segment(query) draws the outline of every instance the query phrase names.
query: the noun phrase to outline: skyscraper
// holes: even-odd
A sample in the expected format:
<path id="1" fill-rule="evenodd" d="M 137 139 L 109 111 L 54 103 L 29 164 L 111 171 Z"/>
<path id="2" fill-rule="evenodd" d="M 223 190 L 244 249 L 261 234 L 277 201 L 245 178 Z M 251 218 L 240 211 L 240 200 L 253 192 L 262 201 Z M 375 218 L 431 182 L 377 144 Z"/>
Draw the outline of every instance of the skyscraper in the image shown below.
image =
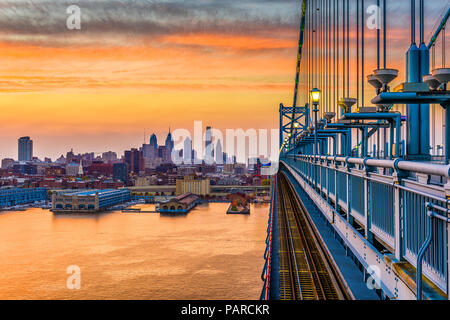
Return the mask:
<path id="1" fill-rule="evenodd" d="M 210 146 L 212 143 L 212 136 L 211 127 L 209 126 L 206 127 L 205 136 L 205 150 L 207 150 Z"/>
<path id="2" fill-rule="evenodd" d="M 122 181 L 126 186 L 128 182 L 128 167 L 127 163 L 116 163 L 114 164 L 113 165 L 113 179 Z"/>
<path id="3" fill-rule="evenodd" d="M 222 145 L 221 140 L 218 140 L 216 147 L 215 153 L 216 163 L 217 164 L 224 164 L 224 155 L 222 149 Z"/>
<path id="4" fill-rule="evenodd" d="M 205 137 L 205 155 L 204 159 L 207 164 L 212 164 L 214 161 L 214 148 L 212 142 L 212 130 L 210 126 L 208 126 L 207 128 L 206 126 Z"/>
<path id="5" fill-rule="evenodd" d="M 153 133 L 150 139 L 150 145 L 156 149 L 158 148 L 157 140 L 157 136 L 154 134 Z"/>
<path id="6" fill-rule="evenodd" d="M 33 157 L 33 142 L 28 136 L 26 137 L 22 137 L 18 139 L 18 160 L 21 161 L 31 161 Z"/>
<path id="7" fill-rule="evenodd" d="M 174 146 L 174 142 L 172 138 L 171 131 L 170 133 L 170 129 L 169 127 L 169 132 L 166 139 L 165 144 L 166 149 L 167 149 L 171 152 L 173 150 Z"/>
<path id="8" fill-rule="evenodd" d="M 187 136 L 184 142 L 183 159 L 184 164 L 192 164 L 193 157 L 192 146 L 192 142 L 190 138 L 188 137 Z"/>
<path id="9" fill-rule="evenodd" d="M 144 171 L 144 160 L 143 153 L 140 151 L 136 149 L 132 149 L 128 151 L 125 151 L 125 162 L 127 163 L 129 170 L 129 172 L 132 172 L 138 175 L 140 171 Z"/>

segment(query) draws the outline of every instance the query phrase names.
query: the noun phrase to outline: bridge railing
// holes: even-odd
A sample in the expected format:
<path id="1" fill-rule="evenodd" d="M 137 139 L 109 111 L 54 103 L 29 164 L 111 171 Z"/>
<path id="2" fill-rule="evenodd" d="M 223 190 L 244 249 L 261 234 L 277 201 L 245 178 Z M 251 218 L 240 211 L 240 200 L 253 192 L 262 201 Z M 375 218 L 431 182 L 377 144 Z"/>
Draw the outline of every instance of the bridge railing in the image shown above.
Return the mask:
<path id="1" fill-rule="evenodd" d="M 265 262 L 261 276 L 261 278 L 264 283 L 262 291 L 260 296 L 260 300 L 269 300 L 271 295 L 271 282 L 273 281 L 271 276 L 273 271 L 273 261 L 272 257 L 273 253 L 273 240 L 275 231 L 274 228 L 274 213 L 276 202 L 276 179 L 273 179 L 272 186 L 272 190 L 271 195 L 272 199 L 270 207 L 268 222 L 267 235 L 265 243 L 266 243 L 266 247 L 264 255 Z"/>
<path id="2" fill-rule="evenodd" d="M 325 156 L 289 155 L 282 160 L 292 168 L 320 194 L 322 198 L 335 208 L 335 212 L 341 215 L 371 242 L 393 254 L 398 261 L 405 260 L 417 268 L 417 255 L 426 238 L 427 202 L 445 208 L 449 208 L 450 186 L 433 184 L 437 176 L 439 181 L 449 181 L 450 166 L 439 165 L 398 160 L 386 160 Z M 443 291 L 447 293 L 448 283 L 448 226 L 445 221 L 433 219 L 433 240 L 425 255 L 423 270 L 424 274 Z"/>

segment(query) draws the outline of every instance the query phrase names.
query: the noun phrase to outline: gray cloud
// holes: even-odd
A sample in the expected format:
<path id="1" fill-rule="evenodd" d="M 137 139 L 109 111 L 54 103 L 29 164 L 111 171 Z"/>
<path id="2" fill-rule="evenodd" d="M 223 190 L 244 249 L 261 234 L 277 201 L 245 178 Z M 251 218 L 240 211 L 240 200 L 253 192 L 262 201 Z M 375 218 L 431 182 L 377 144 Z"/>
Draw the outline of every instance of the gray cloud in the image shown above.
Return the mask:
<path id="1" fill-rule="evenodd" d="M 264 0 L 260 1 L 240 0 L 215 1 L 209 0 L 164 1 L 142 0 L 86 0 L 74 1 L 60 0 L 0 0 L 0 33 L 7 35 L 10 41 L 30 40 L 30 36 L 38 36 L 35 41 L 40 42 L 61 43 L 61 39 L 53 39 L 57 37 L 65 37 L 74 33 L 66 28 L 66 8 L 72 4 L 77 4 L 82 10 L 82 29 L 78 33 L 88 36 L 94 36 L 100 34 L 132 35 L 141 36 L 158 36 L 174 34 L 185 34 L 201 32 L 255 34 L 269 34 L 277 30 L 297 29 L 298 17 L 298 3 L 294 0 L 272 1 Z"/>
<path id="2" fill-rule="evenodd" d="M 251 35 L 269 37 L 296 37 L 300 13 L 300 0 L 77 0 L 0 0 L 0 40 L 7 42 L 22 42 L 45 46 L 88 45 L 101 43 L 105 45 L 112 42 L 126 45 L 130 41 L 134 41 L 140 37 L 146 37 L 146 45 L 163 45 L 156 40 L 152 42 L 147 39 L 176 34 L 211 33 Z M 397 29 L 408 28 L 410 0 L 388 1 L 389 28 Z M 427 24 L 426 29 L 427 36 L 450 2 L 450 1 L 431 1 L 426 3 Z M 82 31 L 67 31 L 66 24 L 67 14 L 65 9 L 72 4 L 76 4 L 82 9 Z M 366 7 L 377 2 L 374 0 L 365 0 Z M 352 17 L 354 12 L 352 5 Z"/>

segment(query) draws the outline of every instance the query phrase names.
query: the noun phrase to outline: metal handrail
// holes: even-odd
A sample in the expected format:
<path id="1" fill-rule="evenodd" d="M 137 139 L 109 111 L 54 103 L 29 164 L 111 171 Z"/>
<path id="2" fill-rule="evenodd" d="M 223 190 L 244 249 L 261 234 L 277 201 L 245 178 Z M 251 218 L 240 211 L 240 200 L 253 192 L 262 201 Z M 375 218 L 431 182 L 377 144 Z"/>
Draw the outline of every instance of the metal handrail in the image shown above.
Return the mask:
<path id="1" fill-rule="evenodd" d="M 422 162 L 416 162 L 399 159 L 395 160 L 391 160 L 367 158 L 344 157 L 312 155 L 290 155 L 289 158 L 303 159 L 320 160 L 333 161 L 337 163 L 345 163 L 362 165 L 366 165 L 372 167 L 388 168 L 392 169 L 424 174 L 441 176 L 446 178 L 450 178 L 450 165 L 433 164 Z"/>
<path id="2" fill-rule="evenodd" d="M 270 292 L 270 282 L 271 278 L 270 275 L 272 264 L 271 266 L 272 244 L 272 239 L 274 207 L 274 201 L 272 201 L 271 206 L 269 218 L 269 226 L 268 237 L 269 241 L 267 242 L 266 251 L 264 255 L 265 260 L 265 264 L 260 278 L 264 281 L 263 290 L 260 299 L 263 300 L 268 300 Z M 272 200 L 275 196 L 276 184 L 276 179 L 274 178 L 273 186 L 272 191 Z"/>
<path id="3" fill-rule="evenodd" d="M 437 210 L 448 214 L 450 211 L 449 209 L 439 206 L 429 202 L 426 203 L 427 219 L 427 235 L 425 241 L 422 245 L 418 253 L 417 258 L 416 269 L 417 267 L 416 274 L 416 296 L 417 300 L 422 300 L 422 266 L 423 260 L 425 253 L 429 246 L 433 238 L 433 217 L 444 221 L 445 222 L 450 223 L 450 219 L 448 217 L 437 214 L 432 210 Z"/>
<path id="4" fill-rule="evenodd" d="M 423 244 L 419 244 L 419 250 L 416 256 L 415 266 L 417 271 L 416 276 L 416 296 L 418 300 L 422 299 L 422 278 L 423 270 L 422 265 L 425 255 L 425 254 L 433 239 L 433 219 L 438 219 L 447 223 L 450 223 L 450 218 L 436 213 L 435 211 L 439 211 L 448 214 L 450 213 L 450 209 L 445 208 L 450 205 L 450 200 L 439 196 L 428 193 L 422 190 L 416 190 L 412 188 L 391 182 L 370 178 L 369 176 L 363 178 L 367 179 L 377 181 L 401 190 L 408 191 L 426 197 L 431 200 L 425 203 L 426 207 L 426 218 L 427 224 L 426 228 L 425 241 Z M 345 158 L 337 159 L 337 157 L 318 156 L 323 160 L 327 160 L 329 161 L 336 160 L 335 162 L 357 163 L 364 162 L 364 160 L 359 158 Z M 392 166 L 399 168 L 398 164 L 399 160 L 395 161 L 383 160 L 376 159 L 375 161 L 381 161 L 385 164 L 392 162 L 398 162 Z M 309 180 L 306 175 L 293 166 L 294 170 L 299 173 L 301 177 Z M 315 157 L 307 156 L 304 158 L 310 158 L 311 165 L 319 165 L 313 162 Z M 430 202 L 432 200 L 442 202 L 441 206 Z M 408 161 L 403 161 L 407 164 L 400 167 L 404 168 L 410 168 Z M 372 160 L 366 159 L 366 165 Z M 448 167 L 441 165 L 441 170 Z M 338 168 L 328 168 L 338 171 Z M 427 173 L 431 172 L 435 172 L 428 170 Z M 419 173 L 424 171 L 420 170 Z M 305 163 L 309 163 L 307 160 Z"/>

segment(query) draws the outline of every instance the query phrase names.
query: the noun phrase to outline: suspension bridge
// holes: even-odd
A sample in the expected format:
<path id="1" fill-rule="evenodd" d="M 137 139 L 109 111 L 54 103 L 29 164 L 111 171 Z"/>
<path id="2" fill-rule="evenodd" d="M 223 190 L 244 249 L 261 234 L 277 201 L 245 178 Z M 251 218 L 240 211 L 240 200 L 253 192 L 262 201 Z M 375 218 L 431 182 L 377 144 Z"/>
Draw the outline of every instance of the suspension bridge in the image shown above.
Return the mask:
<path id="1" fill-rule="evenodd" d="M 435 1 L 396 1 L 407 8 L 409 24 L 402 35 L 406 39 L 401 56 L 393 56 L 392 43 L 399 40 L 391 32 L 397 16 L 390 14 L 389 6 L 393 0 L 302 0 L 300 8 L 300 31 L 293 101 L 291 106 L 279 105 L 280 145 L 279 169 L 272 182 L 271 206 L 268 223 L 261 299 L 300 300 L 393 299 L 448 300 L 450 296 L 449 268 L 450 152 L 450 91 L 446 88 L 450 77 L 450 68 L 446 68 L 446 27 L 450 11 L 449 3 L 439 17 L 425 13 Z M 428 21 L 434 22 L 433 30 L 424 31 Z M 376 25 L 373 31 L 367 27 L 369 17 Z"/>

